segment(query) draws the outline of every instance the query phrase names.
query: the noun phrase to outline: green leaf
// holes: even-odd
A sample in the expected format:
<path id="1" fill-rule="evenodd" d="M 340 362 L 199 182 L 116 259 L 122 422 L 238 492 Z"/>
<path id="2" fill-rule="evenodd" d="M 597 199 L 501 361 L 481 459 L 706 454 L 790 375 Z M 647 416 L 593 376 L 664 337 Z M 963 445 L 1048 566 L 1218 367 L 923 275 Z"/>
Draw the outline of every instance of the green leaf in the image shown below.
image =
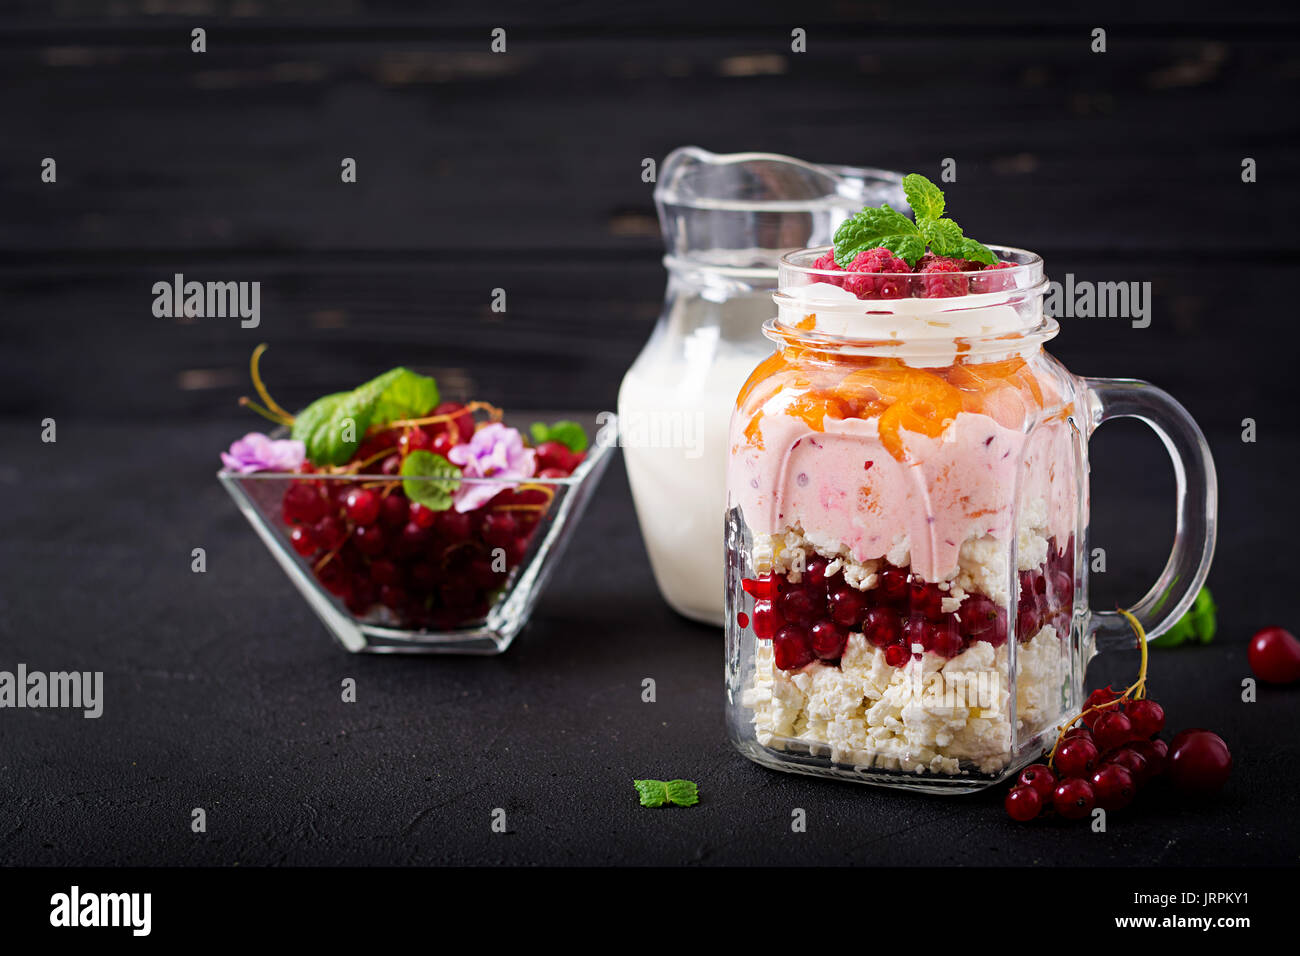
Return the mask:
<path id="1" fill-rule="evenodd" d="M 665 786 L 667 799 L 674 804 L 685 807 L 694 805 L 699 802 L 698 787 L 693 781 L 678 779 L 667 782 Z"/>
<path id="2" fill-rule="evenodd" d="M 960 242 L 950 254 L 955 257 L 980 262 L 990 266 L 1000 261 L 994 253 L 982 244 L 968 237 L 963 237 Z"/>
<path id="3" fill-rule="evenodd" d="M 945 204 L 943 193 L 932 181 L 922 175 L 913 173 L 903 177 L 902 182 L 905 197 L 918 222 L 925 219 L 938 219 L 943 215 Z"/>
<path id="4" fill-rule="evenodd" d="M 916 262 L 925 251 L 926 243 L 922 236 L 894 236 L 883 241 L 878 244 L 888 249 L 900 258 L 904 259 L 909 266 L 914 266 Z"/>
<path id="5" fill-rule="evenodd" d="M 662 807 L 668 799 L 667 788 L 665 782 L 654 780 L 634 780 L 634 785 L 639 794 L 641 807 Z"/>
<path id="6" fill-rule="evenodd" d="M 400 473 L 403 479 L 403 490 L 408 498 L 434 511 L 446 510 L 451 507 L 454 492 L 460 485 L 460 469 L 441 455 L 424 450 L 409 452 L 403 462 Z"/>
<path id="7" fill-rule="evenodd" d="M 661 807 L 668 803 L 684 807 L 696 805 L 699 801 L 697 785 L 693 781 L 678 779 L 665 782 L 656 780 L 633 780 L 634 785 L 640 796 L 640 804 L 645 807 Z"/>
<path id="8" fill-rule="evenodd" d="M 558 442 L 573 452 L 578 453 L 584 452 L 588 446 L 588 437 L 580 424 L 567 420 L 562 420 L 549 425 L 539 422 L 533 423 L 530 427 L 530 433 L 535 446 L 547 441 Z"/>
<path id="9" fill-rule="evenodd" d="M 920 226 L 921 232 L 933 253 L 940 256 L 947 256 L 952 255 L 953 251 L 960 246 L 964 239 L 961 228 L 953 220 L 945 218 L 921 221 Z"/>
<path id="10" fill-rule="evenodd" d="M 342 465 L 350 460 L 370 426 L 422 415 L 438 403 L 438 391 L 433 379 L 412 372 L 397 366 L 349 392 L 334 393 L 316 400 L 295 417 L 291 436 L 304 442 L 308 459 L 315 465 Z"/>
<path id="11" fill-rule="evenodd" d="M 439 403 L 439 391 L 433 378 L 416 373 L 404 368 L 397 368 L 381 377 L 388 376 L 386 384 L 378 394 L 372 418 L 372 425 L 383 425 L 393 421 L 424 416 Z"/>
<path id="12" fill-rule="evenodd" d="M 911 252 L 919 242 L 921 251 L 910 257 L 909 266 L 924 251 L 924 241 L 920 236 L 917 226 L 907 217 L 884 204 L 881 208 L 867 208 L 840 224 L 834 236 L 834 254 L 836 262 L 845 269 L 859 252 L 879 247 L 886 247 L 902 258 L 908 259 L 904 252 Z"/>
<path id="13" fill-rule="evenodd" d="M 1151 646 L 1160 647 L 1174 647 L 1188 642 L 1205 644 L 1213 640 L 1217 629 L 1217 607 L 1208 588 L 1202 587 L 1189 610 L 1164 634 L 1150 642 Z"/>
<path id="14" fill-rule="evenodd" d="M 373 402 L 358 396 L 356 392 L 342 392 L 328 395 L 316 400 L 296 416 L 291 433 L 293 438 L 303 441 L 310 461 L 317 465 L 343 465 L 353 456 L 369 425 Z"/>

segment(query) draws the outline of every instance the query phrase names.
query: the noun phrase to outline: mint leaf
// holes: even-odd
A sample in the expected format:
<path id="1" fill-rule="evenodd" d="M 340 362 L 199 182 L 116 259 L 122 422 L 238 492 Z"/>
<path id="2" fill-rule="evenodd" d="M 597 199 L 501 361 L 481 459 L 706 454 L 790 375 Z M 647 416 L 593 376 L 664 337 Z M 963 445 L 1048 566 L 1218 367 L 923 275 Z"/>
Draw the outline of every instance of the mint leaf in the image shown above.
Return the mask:
<path id="1" fill-rule="evenodd" d="M 421 415 L 437 403 L 438 392 L 434 380 L 397 366 L 349 392 L 334 393 L 318 399 L 296 416 L 291 436 L 304 442 L 308 459 L 315 465 L 343 465 L 351 459 L 371 424 L 385 424 L 394 420 Z"/>
<path id="2" fill-rule="evenodd" d="M 932 181 L 922 175 L 913 173 L 903 177 L 902 182 L 905 197 L 919 224 L 923 219 L 938 219 L 943 215 L 945 204 L 943 193 Z"/>
<path id="3" fill-rule="evenodd" d="M 996 264 L 999 260 L 995 254 L 981 243 L 964 236 L 950 255 L 959 258 L 976 261 L 989 265 Z"/>
<path id="4" fill-rule="evenodd" d="M 965 236 L 956 222 L 943 216 L 945 201 L 942 191 L 930 180 L 918 174 L 909 174 L 903 178 L 904 194 L 915 215 L 915 223 L 885 204 L 879 209 L 867 208 L 841 224 L 834 236 L 834 257 L 837 264 L 846 269 L 858 253 L 876 247 L 885 247 L 913 267 L 928 247 L 935 255 L 976 261 L 990 266 L 999 260 L 987 247 Z"/>
<path id="5" fill-rule="evenodd" d="M 692 806 L 699 802 L 697 785 L 693 781 L 678 779 L 665 782 L 656 780 L 633 780 L 634 785 L 640 796 L 640 805 L 646 807 L 661 807 L 669 803 L 683 807 Z"/>
<path id="6" fill-rule="evenodd" d="M 1188 642 L 1205 644 L 1212 641 L 1217 630 L 1217 607 L 1208 588 L 1202 586 L 1191 608 L 1164 634 L 1150 642 L 1151 646 L 1162 647 L 1174 647 Z"/>
<path id="7" fill-rule="evenodd" d="M 398 367 L 385 375 L 391 376 L 377 398 L 371 421 L 372 425 L 383 425 L 393 421 L 424 416 L 439 403 L 439 393 L 435 379 Z"/>
<path id="8" fill-rule="evenodd" d="M 945 256 L 952 255 L 954 250 L 960 246 L 964 239 L 961 228 L 951 219 L 935 219 L 920 221 L 920 229 L 934 255 Z"/>
<path id="9" fill-rule="evenodd" d="M 584 452 L 588 446 L 588 437 L 580 424 L 567 420 L 562 420 L 549 425 L 539 422 L 532 423 L 529 431 L 535 446 L 547 441 L 558 442 L 573 452 L 578 453 Z"/>
<path id="10" fill-rule="evenodd" d="M 693 781 L 678 779 L 669 781 L 665 785 L 667 799 L 674 804 L 685 807 L 694 805 L 699 802 L 698 787 Z"/>
<path id="11" fill-rule="evenodd" d="M 846 269 L 857 253 L 874 248 L 885 247 L 911 264 L 923 253 L 925 244 L 915 223 L 884 203 L 881 208 L 867 208 L 840 224 L 833 239 L 835 262 Z"/>
<path id="12" fill-rule="evenodd" d="M 639 794 L 641 807 L 662 807 L 668 799 L 666 785 L 663 781 L 651 780 L 634 780 L 634 785 Z"/>
<path id="13" fill-rule="evenodd" d="M 400 473 L 403 479 L 403 490 L 408 498 L 434 511 L 448 510 L 453 502 L 452 494 L 460 485 L 461 470 L 441 455 L 424 450 L 417 450 L 407 454 L 402 464 Z"/>
<path id="14" fill-rule="evenodd" d="M 343 465 L 353 456 L 369 424 L 372 403 L 359 399 L 355 392 L 342 392 L 328 395 L 316 400 L 295 417 L 291 433 L 293 438 L 304 442 L 308 459 L 315 465 Z"/>

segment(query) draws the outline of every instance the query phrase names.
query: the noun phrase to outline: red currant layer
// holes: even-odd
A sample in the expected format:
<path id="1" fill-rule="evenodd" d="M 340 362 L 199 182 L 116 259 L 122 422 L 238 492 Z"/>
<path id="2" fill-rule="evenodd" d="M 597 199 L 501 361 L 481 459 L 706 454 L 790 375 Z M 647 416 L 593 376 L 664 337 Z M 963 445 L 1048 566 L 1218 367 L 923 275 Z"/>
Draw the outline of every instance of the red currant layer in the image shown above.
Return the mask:
<path id="1" fill-rule="evenodd" d="M 901 666 L 910 657 L 926 650 L 950 659 L 980 640 L 997 647 L 1005 643 L 1009 634 L 1007 610 L 982 594 L 967 594 L 956 612 L 945 612 L 942 605 L 949 591 L 904 569 L 889 567 L 877 573 L 875 587 L 861 591 L 848 584 L 840 571 L 827 575 L 827 559 L 813 554 L 799 575 L 769 573 L 742 580 L 742 589 L 755 600 L 751 620 L 756 638 L 772 641 L 786 626 L 795 628 L 779 643 L 788 650 L 778 650 L 778 659 L 792 663 L 796 669 L 814 660 L 831 665 L 838 664 L 849 633 L 861 633 L 873 645 L 883 649 L 891 666 Z M 1055 625 L 1058 635 L 1068 634 L 1073 607 L 1073 537 L 1058 554 L 1055 539 L 1050 540 L 1048 559 L 1039 570 L 1019 573 L 1019 601 L 1016 631 L 1018 641 L 1027 642 L 1047 623 Z"/>

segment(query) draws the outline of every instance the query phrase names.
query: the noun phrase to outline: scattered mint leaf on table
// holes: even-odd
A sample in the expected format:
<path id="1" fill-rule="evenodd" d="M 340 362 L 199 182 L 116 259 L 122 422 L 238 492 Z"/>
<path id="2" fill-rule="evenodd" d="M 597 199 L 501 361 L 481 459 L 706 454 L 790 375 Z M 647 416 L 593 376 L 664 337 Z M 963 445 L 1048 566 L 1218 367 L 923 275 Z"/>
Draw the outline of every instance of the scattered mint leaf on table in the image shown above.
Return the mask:
<path id="1" fill-rule="evenodd" d="M 547 441 L 553 441 L 563 445 L 574 453 L 584 452 L 588 446 L 588 438 L 582 426 L 575 421 L 561 420 L 550 425 L 540 422 L 533 423 L 530 427 L 530 434 L 535 446 Z"/>
<path id="2" fill-rule="evenodd" d="M 1191 608 L 1164 634 L 1150 642 L 1154 647 L 1173 647 L 1188 643 L 1197 643 L 1206 644 L 1213 640 L 1217 629 L 1217 607 L 1208 588 L 1202 586 Z"/>
<path id="3" fill-rule="evenodd" d="M 699 801 L 697 785 L 693 781 L 679 779 L 669 781 L 647 780 L 633 780 L 635 787 L 639 794 L 641 806 L 657 808 L 671 803 L 683 807 L 696 805 Z"/>
<path id="4" fill-rule="evenodd" d="M 417 450 L 407 454 L 402 464 L 400 473 L 403 478 L 403 490 L 408 498 L 434 511 L 447 510 L 452 505 L 454 491 L 459 487 L 461 471 L 443 456 L 426 450 Z M 440 480 L 420 480 L 433 477 Z"/>
<path id="5" fill-rule="evenodd" d="M 965 236 L 957 222 L 943 216 L 945 201 L 942 191 L 926 177 L 914 173 L 903 177 L 904 193 L 916 218 L 915 222 L 884 204 L 879 208 L 868 208 L 841 223 L 834 236 L 834 259 L 843 268 L 847 268 L 858 253 L 877 247 L 885 247 L 913 267 L 928 247 L 935 255 L 973 260 L 989 265 L 999 260 L 987 247 Z"/>

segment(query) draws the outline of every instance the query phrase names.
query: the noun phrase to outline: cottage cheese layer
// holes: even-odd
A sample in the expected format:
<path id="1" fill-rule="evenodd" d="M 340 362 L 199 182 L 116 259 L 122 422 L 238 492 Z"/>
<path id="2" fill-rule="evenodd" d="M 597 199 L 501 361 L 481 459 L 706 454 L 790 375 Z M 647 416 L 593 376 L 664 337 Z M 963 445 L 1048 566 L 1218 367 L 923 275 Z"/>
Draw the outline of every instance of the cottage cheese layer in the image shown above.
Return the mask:
<path id="1" fill-rule="evenodd" d="M 987 775 L 1003 770 L 1012 758 L 1012 721 L 1021 740 L 1049 727 L 1061 714 L 1063 668 L 1061 642 L 1052 625 L 1045 625 L 1029 642 L 1016 647 L 1015 714 L 1011 714 L 1010 649 L 979 642 L 950 660 L 929 652 L 901 667 L 889 667 L 882 650 L 869 644 L 861 634 L 851 634 L 839 667 L 814 663 L 793 674 L 776 668 L 770 642 L 757 642 L 754 678 L 741 700 L 753 713 L 755 736 L 760 745 L 780 750 L 800 749 L 852 768 L 957 775 L 967 766 Z"/>

